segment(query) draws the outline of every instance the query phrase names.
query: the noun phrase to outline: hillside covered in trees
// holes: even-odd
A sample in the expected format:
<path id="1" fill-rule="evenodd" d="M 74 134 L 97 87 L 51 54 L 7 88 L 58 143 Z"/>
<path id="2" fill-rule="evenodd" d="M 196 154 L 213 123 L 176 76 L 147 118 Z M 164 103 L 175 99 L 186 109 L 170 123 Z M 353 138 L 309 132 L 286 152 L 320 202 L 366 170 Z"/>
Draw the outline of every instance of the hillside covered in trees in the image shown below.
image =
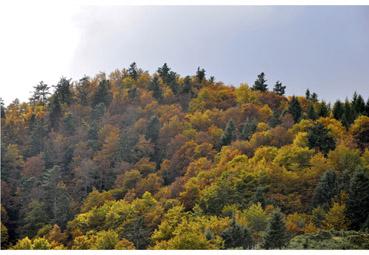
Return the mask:
<path id="1" fill-rule="evenodd" d="M 234 87 L 215 81 L 214 77 L 207 77 L 204 69 L 199 68 L 194 76 L 181 77 L 165 64 L 153 74 L 140 70 L 134 62 L 128 69 L 118 70 L 108 75 L 101 73 L 92 78 L 86 76 L 77 82 L 63 78 L 52 88 L 42 82 L 37 85 L 29 102 L 22 103 L 16 100 L 7 106 L 1 105 L 1 244 L 3 249 L 282 249 L 369 249 L 369 102 L 356 93 L 344 102 L 325 103 L 308 90 L 304 96 L 285 96 L 285 86 L 280 82 L 269 82 L 262 72 L 253 84 Z"/>

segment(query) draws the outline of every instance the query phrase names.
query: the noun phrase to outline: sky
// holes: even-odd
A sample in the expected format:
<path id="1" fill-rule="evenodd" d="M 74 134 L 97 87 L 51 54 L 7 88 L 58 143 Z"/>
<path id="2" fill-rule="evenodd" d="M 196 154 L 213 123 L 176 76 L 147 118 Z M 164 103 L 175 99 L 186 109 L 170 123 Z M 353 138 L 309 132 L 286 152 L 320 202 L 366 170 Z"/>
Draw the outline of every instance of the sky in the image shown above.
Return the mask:
<path id="1" fill-rule="evenodd" d="M 28 100 L 35 85 L 41 80 L 52 86 L 63 76 L 77 80 L 86 75 L 93 76 L 100 72 L 110 73 L 116 69 L 127 68 L 134 60 L 140 68 L 153 72 L 165 62 L 175 71 L 182 75 L 194 74 L 198 66 L 205 68 L 207 76 L 215 76 L 216 80 L 235 86 L 244 82 L 252 84 L 260 72 L 264 72 L 270 88 L 278 80 L 287 86 L 287 95 L 304 95 L 306 89 L 317 93 L 320 98 L 331 102 L 337 99 L 351 98 L 354 90 L 363 95 L 366 100 L 369 96 L 369 6 L 111 6 L 34 6 L 30 5 L 26 8 L 15 5 L 0 9 L 0 38 L 1 96 L 7 105 L 17 97 L 22 101 Z"/>

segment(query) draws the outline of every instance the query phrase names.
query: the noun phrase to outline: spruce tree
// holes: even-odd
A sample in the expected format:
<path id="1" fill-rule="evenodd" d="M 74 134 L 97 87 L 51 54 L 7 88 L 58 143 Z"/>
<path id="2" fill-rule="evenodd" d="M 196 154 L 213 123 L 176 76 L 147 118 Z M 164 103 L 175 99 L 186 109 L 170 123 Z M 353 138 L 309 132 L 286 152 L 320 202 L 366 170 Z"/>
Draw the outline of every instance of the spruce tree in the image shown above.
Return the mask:
<path id="1" fill-rule="evenodd" d="M 151 117 L 148 124 L 145 136 L 145 138 L 149 140 L 155 144 L 159 136 L 160 128 L 160 121 L 158 117 L 154 115 L 154 116 Z"/>
<path id="2" fill-rule="evenodd" d="M 252 249 L 254 245 L 254 243 L 251 235 L 248 229 L 239 225 L 233 217 L 230 226 L 221 233 L 221 235 L 224 241 L 224 245 L 226 249 L 238 248 L 247 249 Z"/>
<path id="3" fill-rule="evenodd" d="M 289 112 L 292 116 L 295 122 L 297 122 L 301 119 L 302 113 L 302 109 L 300 104 L 297 98 L 298 97 L 293 96 L 290 101 L 289 104 L 288 110 Z"/>
<path id="4" fill-rule="evenodd" d="M 317 114 L 312 103 L 311 102 L 308 106 L 307 113 L 307 117 L 312 120 L 316 120 L 317 118 Z"/>
<path id="5" fill-rule="evenodd" d="M 343 113 L 342 117 L 342 121 L 343 125 L 347 128 L 354 122 L 355 118 L 355 114 L 351 105 L 349 101 L 346 98 L 344 105 Z"/>
<path id="6" fill-rule="evenodd" d="M 267 80 L 265 79 L 265 74 L 263 72 L 259 74 L 257 80 L 256 79 L 252 88 L 254 90 L 260 91 L 264 92 L 267 91 L 268 84 L 267 86 L 266 82 Z"/>
<path id="7" fill-rule="evenodd" d="M 229 120 L 227 124 L 223 134 L 221 137 L 220 142 L 220 147 L 228 145 L 233 141 L 236 139 L 236 128 L 232 119 L 230 120 Z"/>
<path id="8" fill-rule="evenodd" d="M 49 114 L 50 126 L 53 128 L 57 128 L 58 126 L 59 121 L 62 115 L 62 108 L 59 97 L 54 94 L 54 95 L 51 100 L 49 106 Z"/>
<path id="9" fill-rule="evenodd" d="M 344 108 L 342 102 L 339 100 L 337 100 L 334 104 L 332 112 L 333 112 L 333 117 L 338 120 L 341 120 L 342 118 L 342 116 L 344 112 Z"/>
<path id="10" fill-rule="evenodd" d="M 285 93 L 286 86 L 283 86 L 281 82 L 279 81 L 277 81 L 273 89 L 274 93 L 279 94 L 277 95 L 283 96 Z"/>
<path id="11" fill-rule="evenodd" d="M 308 144 L 309 148 L 313 148 L 317 149 L 323 153 L 325 155 L 327 155 L 329 151 L 335 149 L 336 145 L 336 143 L 334 137 L 330 134 L 328 129 L 323 125 L 323 124 L 319 123 L 308 129 Z"/>
<path id="12" fill-rule="evenodd" d="M 159 81 L 158 76 L 154 76 L 154 77 L 150 83 L 149 86 L 149 90 L 152 91 L 154 99 L 155 97 L 160 103 L 163 97 L 162 90 L 160 86 L 160 82 Z"/>
<path id="13" fill-rule="evenodd" d="M 319 104 L 319 108 L 317 114 L 320 117 L 327 117 L 329 115 L 330 109 L 329 105 L 326 104 L 325 101 L 323 101 Z"/>
<path id="14" fill-rule="evenodd" d="M 94 96 L 93 102 L 93 106 L 95 106 L 101 103 L 102 103 L 106 106 L 108 106 L 110 104 L 112 97 L 110 90 L 110 85 L 108 80 L 101 80 L 99 84 L 96 92 Z"/>
<path id="15" fill-rule="evenodd" d="M 288 239 L 287 231 L 285 225 L 283 218 L 283 216 L 280 212 L 276 211 L 278 212 L 274 212 L 268 225 L 264 239 L 262 246 L 265 249 L 281 249 L 286 246 Z"/>
<path id="16" fill-rule="evenodd" d="M 360 170 L 357 170 L 354 174 L 351 180 L 350 184 L 349 195 L 346 204 L 346 210 L 347 218 L 351 220 L 351 226 L 350 224 L 351 229 L 358 230 L 363 226 L 367 219 L 369 215 L 369 178 L 367 174 Z"/>
<path id="17" fill-rule="evenodd" d="M 197 69 L 196 76 L 198 80 L 199 83 L 202 83 L 205 79 L 205 73 L 206 73 L 205 69 L 198 67 Z"/>
<path id="18" fill-rule="evenodd" d="M 60 104 L 65 104 L 69 105 L 72 101 L 72 94 L 70 80 L 71 82 L 70 78 L 69 80 L 64 77 L 63 76 L 55 87 L 54 97 L 57 97 L 59 100 Z"/>
<path id="19" fill-rule="evenodd" d="M 128 72 L 128 74 L 133 80 L 137 80 L 138 78 L 138 71 L 137 66 L 135 62 L 133 62 L 130 66 L 127 72 Z"/>
<path id="20" fill-rule="evenodd" d="M 254 133 L 256 131 L 257 125 L 255 120 L 250 120 L 252 121 L 247 121 L 243 124 L 241 132 L 241 138 L 247 140 L 251 138 L 251 137 Z"/>
<path id="21" fill-rule="evenodd" d="M 307 89 L 305 93 L 305 97 L 307 100 L 311 100 L 310 99 L 311 94 L 309 89 Z"/>
<path id="22" fill-rule="evenodd" d="M 356 116 L 363 114 L 365 114 L 365 102 L 361 95 L 357 95 L 355 91 L 352 102 L 352 107 L 354 112 Z"/>
<path id="23" fill-rule="evenodd" d="M 30 99 L 31 103 L 34 104 L 40 104 L 45 105 L 47 101 L 47 99 L 50 94 L 49 90 L 49 86 L 42 81 L 39 84 L 34 87 L 35 91 L 34 91 L 32 96 Z"/>
<path id="24" fill-rule="evenodd" d="M 336 173 L 333 171 L 328 170 L 321 176 L 320 180 L 315 189 L 312 203 L 313 207 L 317 207 L 320 206 L 326 209 L 330 207 L 331 201 L 334 196 L 338 194 L 337 186 Z"/>

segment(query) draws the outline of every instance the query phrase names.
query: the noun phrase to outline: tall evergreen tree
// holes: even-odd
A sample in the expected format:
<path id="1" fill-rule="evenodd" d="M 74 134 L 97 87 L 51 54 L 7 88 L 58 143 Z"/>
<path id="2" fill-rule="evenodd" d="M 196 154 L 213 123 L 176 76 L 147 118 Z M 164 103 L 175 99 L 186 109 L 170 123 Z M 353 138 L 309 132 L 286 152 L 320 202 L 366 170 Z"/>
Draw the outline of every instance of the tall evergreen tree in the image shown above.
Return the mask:
<path id="1" fill-rule="evenodd" d="M 69 105 L 72 101 L 72 94 L 71 87 L 72 87 L 70 83 L 71 79 L 69 79 L 69 80 L 64 77 L 62 77 L 58 83 L 58 84 L 54 86 L 55 88 L 54 97 L 56 97 L 58 98 L 60 103 Z"/>
<path id="2" fill-rule="evenodd" d="M 289 106 L 288 110 L 289 112 L 292 116 L 295 122 L 297 122 L 301 119 L 302 113 L 302 109 L 300 104 L 297 98 L 298 97 L 293 96 L 291 99 L 290 103 L 289 101 Z"/>
<path id="3" fill-rule="evenodd" d="M 337 100 L 334 104 L 333 108 L 332 112 L 333 110 L 333 117 L 338 120 L 341 120 L 344 112 L 344 107 L 341 101 L 339 100 Z"/>
<path id="4" fill-rule="evenodd" d="M 352 178 L 350 183 L 350 187 L 348 199 L 346 205 L 346 210 L 347 218 L 351 220 L 351 226 L 350 224 L 351 229 L 358 230 L 362 227 L 369 216 L 369 179 L 368 174 L 358 169 L 354 174 Z"/>
<path id="5" fill-rule="evenodd" d="M 154 76 L 154 77 L 150 83 L 149 86 L 149 90 L 152 91 L 153 95 L 153 97 L 159 101 L 160 102 L 162 100 L 163 96 L 162 90 L 160 86 L 160 82 L 159 81 L 158 76 Z"/>
<path id="6" fill-rule="evenodd" d="M 308 129 L 308 144 L 309 148 L 315 148 L 322 152 L 325 155 L 327 155 L 329 151 L 335 149 L 336 145 L 336 143 L 334 137 L 330 134 L 328 129 L 323 125 L 323 124 L 319 123 Z"/>
<path id="7" fill-rule="evenodd" d="M 277 95 L 283 96 L 285 93 L 286 86 L 283 86 L 281 82 L 279 81 L 277 81 L 273 89 L 274 93 L 279 94 Z"/>
<path id="8" fill-rule="evenodd" d="M 349 101 L 346 98 L 344 105 L 343 113 L 342 117 L 342 121 L 343 125 L 347 128 L 354 122 L 355 118 L 355 114 L 351 105 Z"/>
<path id="9" fill-rule="evenodd" d="M 263 72 L 259 74 L 257 80 L 256 79 L 252 88 L 254 90 L 260 91 L 264 92 L 267 91 L 268 84 L 267 86 L 266 82 L 267 80 L 265 79 L 265 74 Z"/>
<path id="10" fill-rule="evenodd" d="M 285 225 L 283 218 L 283 216 L 280 212 L 276 211 L 278 212 L 274 212 L 268 225 L 264 239 L 262 247 L 266 249 L 281 249 L 286 246 L 288 239 L 287 231 Z"/>
<path id="11" fill-rule="evenodd" d="M 241 138 L 246 140 L 250 139 L 252 135 L 253 135 L 256 130 L 257 126 L 257 124 L 255 120 L 249 120 L 251 121 L 247 121 L 243 124 L 241 132 Z"/>
<path id="12" fill-rule="evenodd" d="M 137 80 L 138 78 L 138 70 L 137 66 L 135 62 L 133 62 L 132 64 L 131 62 L 129 69 L 128 67 L 128 71 L 127 71 L 129 76 L 134 80 Z"/>
<path id="13" fill-rule="evenodd" d="M 160 121 L 158 117 L 154 115 L 150 118 L 146 131 L 145 138 L 149 140 L 155 144 L 159 136 L 160 130 L 161 124 L 160 126 Z"/>
<path id="14" fill-rule="evenodd" d="M 316 120 L 317 118 L 317 114 L 314 108 L 314 105 L 311 103 L 309 103 L 307 111 L 307 117 L 312 120 Z"/>
<path id="15" fill-rule="evenodd" d="M 234 140 L 236 139 L 236 128 L 232 119 L 230 120 L 229 120 L 224 131 L 223 135 L 221 136 L 220 143 L 220 147 L 228 145 Z"/>
<path id="16" fill-rule="evenodd" d="M 49 86 L 42 81 L 39 84 L 34 87 L 34 89 L 35 89 L 31 98 L 30 99 L 31 103 L 34 104 L 41 104 L 45 105 L 47 102 L 48 97 L 50 94 L 49 90 Z"/>
<path id="17" fill-rule="evenodd" d="M 361 95 L 357 95 L 357 94 L 355 91 L 352 102 L 352 107 L 355 114 L 355 116 L 362 115 L 360 114 L 365 114 L 365 102 Z"/>
<path id="18" fill-rule="evenodd" d="M 247 249 L 252 249 L 254 245 L 254 243 L 251 235 L 248 229 L 238 224 L 234 218 L 233 217 L 231 223 L 229 227 L 223 231 L 221 235 L 224 241 L 224 245 L 226 249 L 238 248 Z"/>
<path id="19" fill-rule="evenodd" d="M 62 115 L 62 108 L 59 97 L 54 94 L 52 98 L 51 99 L 49 106 L 49 116 L 50 124 L 52 128 L 57 128 L 58 126 L 59 121 Z"/>
<path id="20" fill-rule="evenodd" d="M 308 100 L 310 100 L 311 94 L 309 89 L 307 89 L 305 93 L 305 98 Z"/>
<path id="21" fill-rule="evenodd" d="M 99 103 L 103 103 L 106 107 L 107 106 L 110 104 L 112 97 L 110 90 L 110 85 L 109 81 L 104 79 L 105 80 L 100 81 L 96 92 L 94 96 L 93 102 L 93 106 L 95 106 L 99 104 Z"/>
<path id="22" fill-rule="evenodd" d="M 326 209 L 330 208 L 331 202 L 334 197 L 334 196 L 338 194 L 336 173 L 334 171 L 330 171 L 328 170 L 321 176 L 320 180 L 315 189 L 312 203 L 313 207 L 317 207 L 320 206 Z"/>
<path id="23" fill-rule="evenodd" d="M 202 83 L 205 79 L 205 73 L 206 73 L 205 69 L 198 67 L 197 69 L 196 76 L 199 83 Z"/>
<path id="24" fill-rule="evenodd" d="M 318 111 L 317 114 L 319 117 L 327 117 L 329 115 L 330 109 L 329 105 L 327 105 L 325 101 L 322 101 L 319 105 Z"/>

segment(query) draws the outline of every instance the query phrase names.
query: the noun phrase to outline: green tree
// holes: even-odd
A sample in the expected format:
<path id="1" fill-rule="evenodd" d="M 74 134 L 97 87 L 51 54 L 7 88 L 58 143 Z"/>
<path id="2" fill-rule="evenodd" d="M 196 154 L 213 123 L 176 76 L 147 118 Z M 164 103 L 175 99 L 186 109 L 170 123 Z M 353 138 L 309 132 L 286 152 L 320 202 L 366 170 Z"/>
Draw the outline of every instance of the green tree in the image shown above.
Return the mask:
<path id="1" fill-rule="evenodd" d="M 330 150 L 334 150 L 336 146 L 336 143 L 334 137 L 330 134 L 328 129 L 324 127 L 324 125 L 320 123 L 318 123 L 308 129 L 308 145 L 310 149 L 315 148 L 316 148 L 320 151 L 325 155 L 327 155 Z"/>
<path id="2" fill-rule="evenodd" d="M 255 120 L 249 120 L 251 121 L 247 121 L 243 124 L 241 132 L 241 138 L 246 140 L 250 139 L 252 135 L 253 135 L 256 130 L 257 126 L 257 124 Z"/>
<path id="3" fill-rule="evenodd" d="M 55 89 L 54 96 L 58 98 L 60 103 L 69 105 L 72 101 L 72 96 L 71 85 L 70 83 L 71 79 L 69 79 L 69 80 L 64 77 L 62 77 L 55 87 L 54 85 Z"/>
<path id="4" fill-rule="evenodd" d="M 348 199 L 346 205 L 346 212 L 347 218 L 351 220 L 350 228 L 355 230 L 359 230 L 365 222 L 369 215 L 369 178 L 367 174 L 362 171 L 358 170 L 354 173 L 350 183 L 350 187 Z"/>
<path id="5" fill-rule="evenodd" d="M 334 103 L 333 110 L 333 117 L 338 120 L 341 120 L 342 118 L 342 116 L 344 112 L 344 107 L 341 101 L 339 100 L 338 100 Z"/>
<path id="6" fill-rule="evenodd" d="M 129 68 L 128 70 L 128 74 L 132 79 L 137 80 L 138 78 L 138 70 L 137 66 L 135 62 L 134 62 L 132 63 L 131 63 Z"/>
<path id="7" fill-rule="evenodd" d="M 205 80 L 205 73 L 206 73 L 205 69 L 198 67 L 197 69 L 196 76 L 199 83 L 203 83 L 201 82 Z"/>
<path id="8" fill-rule="evenodd" d="M 283 96 L 285 93 L 286 86 L 283 86 L 281 82 L 279 81 L 277 81 L 273 89 L 274 93 L 279 94 L 277 95 Z"/>
<path id="9" fill-rule="evenodd" d="M 353 96 L 352 103 L 351 102 L 353 110 L 354 111 L 356 116 L 360 115 L 365 113 L 365 102 L 361 95 L 357 95 L 356 91 Z"/>
<path id="10" fill-rule="evenodd" d="M 154 77 L 151 81 L 149 85 L 149 90 L 152 91 L 153 97 L 159 101 L 160 103 L 163 97 L 163 94 L 158 77 L 159 76 L 154 76 Z"/>
<path id="11" fill-rule="evenodd" d="M 314 106 L 311 102 L 308 106 L 307 112 L 307 116 L 309 119 L 316 120 L 318 116 L 317 115 L 316 110 L 315 112 Z"/>
<path id="12" fill-rule="evenodd" d="M 159 118 L 155 115 L 150 118 L 146 131 L 145 137 L 146 139 L 152 141 L 150 142 L 156 143 L 157 139 L 159 138 L 160 130 L 161 127 Z"/>
<path id="13" fill-rule="evenodd" d="M 295 122 L 297 122 L 301 119 L 302 113 L 302 109 L 300 104 L 297 98 L 298 97 L 293 96 L 290 101 L 289 104 L 288 111 L 292 116 Z"/>
<path id="14" fill-rule="evenodd" d="M 221 237 L 222 237 L 224 241 L 224 245 L 226 249 L 235 248 L 252 249 L 254 245 L 254 243 L 251 235 L 248 229 L 238 224 L 234 218 L 233 217 L 230 226 L 221 233 Z"/>
<path id="15" fill-rule="evenodd" d="M 329 106 L 324 102 L 326 101 L 322 101 L 318 106 L 320 107 L 318 107 L 318 111 L 317 113 L 319 117 L 327 117 L 329 114 L 330 110 Z"/>
<path id="16" fill-rule="evenodd" d="M 334 171 L 327 171 L 321 176 L 320 180 L 315 189 L 312 203 L 313 207 L 317 207 L 320 206 L 327 209 L 330 205 L 332 200 L 337 193 L 338 193 L 336 175 Z"/>
<path id="17" fill-rule="evenodd" d="M 23 225 L 21 228 L 21 232 L 23 236 L 28 236 L 33 237 L 41 227 L 42 227 L 47 223 L 49 219 L 48 220 L 46 209 L 43 203 L 37 200 L 33 200 L 28 204 L 27 209 L 27 211 L 24 217 L 23 221 Z"/>
<path id="18" fill-rule="evenodd" d="M 265 79 L 265 74 L 263 72 L 259 74 L 257 80 L 256 79 L 252 88 L 254 90 L 260 91 L 264 92 L 267 91 L 268 84 L 267 86 L 266 82 L 267 80 Z"/>
<path id="19" fill-rule="evenodd" d="M 224 146 L 228 145 L 237 138 L 236 135 L 236 128 L 232 119 L 230 119 L 227 124 L 223 134 L 220 139 L 220 146 Z"/>
<path id="20" fill-rule="evenodd" d="M 110 90 L 110 85 L 109 81 L 104 79 L 105 80 L 100 81 L 93 99 L 93 106 L 95 106 L 101 103 L 102 103 L 106 106 L 108 106 L 110 104 L 112 97 Z"/>
<path id="21" fill-rule="evenodd" d="M 264 239 L 262 247 L 266 249 L 281 249 L 287 245 L 288 237 L 287 232 L 284 221 L 283 216 L 280 212 L 274 212 L 268 225 Z"/>
<path id="22" fill-rule="evenodd" d="M 42 81 L 39 84 L 34 87 L 34 89 L 35 89 L 31 98 L 30 97 L 30 102 L 35 105 L 36 104 L 40 104 L 45 105 L 47 102 L 48 97 L 50 94 L 49 90 L 49 86 Z"/>

